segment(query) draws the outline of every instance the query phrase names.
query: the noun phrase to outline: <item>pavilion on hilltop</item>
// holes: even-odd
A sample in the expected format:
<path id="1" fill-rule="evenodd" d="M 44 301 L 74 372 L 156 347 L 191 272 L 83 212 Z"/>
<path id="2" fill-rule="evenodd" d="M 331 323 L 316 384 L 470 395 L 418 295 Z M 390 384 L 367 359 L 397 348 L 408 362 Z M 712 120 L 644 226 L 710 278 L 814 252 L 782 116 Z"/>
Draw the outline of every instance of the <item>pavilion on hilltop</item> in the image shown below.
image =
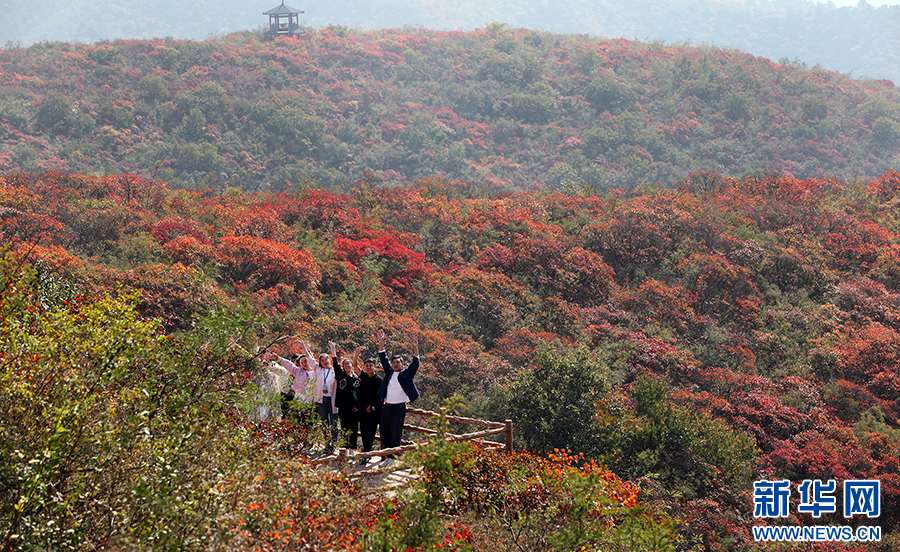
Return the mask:
<path id="1" fill-rule="evenodd" d="M 274 38 L 280 36 L 295 36 L 303 33 L 304 31 L 299 29 L 299 15 L 305 12 L 285 5 L 283 1 L 279 6 L 263 13 L 269 16 L 269 28 L 264 34 L 266 38 Z"/>

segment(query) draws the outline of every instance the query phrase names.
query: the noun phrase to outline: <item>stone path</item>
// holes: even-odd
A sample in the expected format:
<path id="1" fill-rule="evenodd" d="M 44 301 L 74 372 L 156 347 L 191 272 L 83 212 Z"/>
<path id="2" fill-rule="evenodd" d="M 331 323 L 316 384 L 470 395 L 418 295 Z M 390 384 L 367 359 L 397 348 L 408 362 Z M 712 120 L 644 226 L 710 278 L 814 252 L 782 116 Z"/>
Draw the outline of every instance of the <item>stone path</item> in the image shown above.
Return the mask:
<path id="1" fill-rule="evenodd" d="M 327 456 L 323 455 L 313 455 L 309 459 L 315 461 L 331 457 L 333 460 L 322 462 L 319 466 L 326 466 L 330 469 L 344 469 L 352 479 L 357 479 L 364 485 L 371 487 L 394 487 L 402 485 L 418 477 L 416 471 L 403 464 L 402 460 L 392 459 L 387 459 L 377 456 L 369 458 L 365 464 L 361 464 L 355 459 L 351 458 L 343 461 L 343 465 L 334 455 Z"/>

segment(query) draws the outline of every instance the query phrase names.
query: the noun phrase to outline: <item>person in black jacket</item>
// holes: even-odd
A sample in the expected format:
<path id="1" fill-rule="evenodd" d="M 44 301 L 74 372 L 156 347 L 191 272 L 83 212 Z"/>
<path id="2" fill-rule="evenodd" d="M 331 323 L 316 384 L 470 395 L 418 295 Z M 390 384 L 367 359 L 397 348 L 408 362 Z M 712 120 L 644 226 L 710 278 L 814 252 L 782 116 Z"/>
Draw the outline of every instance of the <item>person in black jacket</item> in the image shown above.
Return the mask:
<path id="1" fill-rule="evenodd" d="M 362 347 L 357 348 L 353 360 L 346 358 L 340 359 L 336 353 L 336 346 L 334 342 L 328 341 L 335 369 L 335 403 L 338 409 L 338 418 L 340 423 L 342 438 L 341 446 L 352 450 L 357 448 L 359 425 L 358 396 L 360 386 L 358 358 Z"/>
<path id="2" fill-rule="evenodd" d="M 381 421 L 381 428 L 382 448 L 391 448 L 400 446 L 406 411 L 406 404 L 414 401 L 420 396 L 413 380 L 419 366 L 418 338 L 413 334 L 411 341 L 414 356 L 410 364 L 404 369 L 402 356 L 392 356 L 389 363 L 385 347 L 385 335 L 383 330 L 379 329 L 377 335 L 379 346 L 378 355 L 385 373 L 384 377 L 379 390 L 379 396 L 383 402 Z"/>
<path id="3" fill-rule="evenodd" d="M 365 360 L 359 377 L 361 385 L 358 394 L 357 406 L 359 414 L 359 421 L 363 452 L 372 451 L 375 437 L 380 421 L 382 408 L 382 402 L 379 396 L 382 379 L 376 372 L 375 358 Z"/>

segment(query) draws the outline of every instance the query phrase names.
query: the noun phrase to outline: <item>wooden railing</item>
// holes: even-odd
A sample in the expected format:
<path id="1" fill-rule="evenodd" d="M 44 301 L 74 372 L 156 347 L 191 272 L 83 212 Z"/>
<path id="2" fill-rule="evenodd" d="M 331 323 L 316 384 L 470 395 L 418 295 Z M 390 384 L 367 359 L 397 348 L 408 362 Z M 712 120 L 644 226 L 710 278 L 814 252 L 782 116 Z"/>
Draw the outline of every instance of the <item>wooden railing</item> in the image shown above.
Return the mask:
<path id="1" fill-rule="evenodd" d="M 504 422 L 494 422 L 458 416 L 447 415 L 431 411 L 412 408 L 407 408 L 407 414 L 428 418 L 435 418 L 443 415 L 447 421 L 489 428 L 481 431 L 456 435 L 451 434 L 446 437 L 450 441 L 474 441 L 481 446 L 490 447 L 502 447 L 508 452 L 513 452 L 513 425 L 511 419 Z M 431 435 L 437 434 L 436 430 L 410 425 L 404 425 L 405 430 L 424 433 Z M 505 442 L 483 441 L 485 437 L 501 434 L 505 436 Z"/>
<path id="2" fill-rule="evenodd" d="M 406 413 L 425 418 L 435 418 L 444 417 L 446 421 L 489 428 L 488 429 L 464 434 L 449 434 L 445 437 L 447 441 L 456 442 L 472 441 L 480 446 L 494 448 L 501 448 L 508 452 L 513 452 L 513 420 L 506 420 L 502 422 L 494 422 L 452 415 L 408 407 Z M 332 462 L 336 460 L 357 459 L 399 454 L 413 450 L 419 447 L 422 443 L 406 442 L 400 446 L 367 452 L 358 452 L 345 449 L 338 449 L 338 454 L 312 460 L 313 464 L 320 464 Z M 432 429 L 414 425 L 404 424 L 403 429 L 428 435 L 437 435 L 439 431 Z M 504 442 L 490 441 L 484 438 L 496 435 L 504 435 Z M 367 472 L 358 472 L 358 475 L 363 475 Z"/>

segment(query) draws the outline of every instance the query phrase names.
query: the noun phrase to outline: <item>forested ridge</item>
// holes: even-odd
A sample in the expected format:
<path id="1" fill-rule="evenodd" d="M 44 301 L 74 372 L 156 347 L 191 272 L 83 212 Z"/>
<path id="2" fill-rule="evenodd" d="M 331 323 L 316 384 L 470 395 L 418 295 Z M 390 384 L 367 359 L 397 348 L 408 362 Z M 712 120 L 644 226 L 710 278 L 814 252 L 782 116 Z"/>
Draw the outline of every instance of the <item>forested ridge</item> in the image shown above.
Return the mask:
<path id="1" fill-rule="evenodd" d="M 3 266 L 0 411 L 2 426 L 3 530 L 57 549 L 91 541 L 198 549 L 216 541 L 238 549 L 291 549 L 305 542 L 320 548 L 476 549 L 757 550 L 749 526 L 779 520 L 753 520 L 753 480 L 880 479 L 882 543 L 831 543 L 829 550 L 890 550 L 895 548 L 899 491 L 900 250 L 897 214 L 900 174 L 890 172 L 864 183 L 761 175 L 735 179 L 697 171 L 669 189 L 646 187 L 598 194 L 543 191 L 500 193 L 435 176 L 397 187 L 361 178 L 344 193 L 304 185 L 282 193 L 181 189 L 131 175 L 13 174 L 0 178 L 0 228 L 10 249 Z M 515 420 L 516 446 L 541 454 L 506 457 L 471 450 L 429 449 L 423 460 L 427 474 L 418 495 L 375 498 L 339 475 L 324 479 L 265 445 L 301 438 L 280 424 L 268 438 L 254 437 L 244 409 L 255 369 L 234 348 L 296 334 L 321 347 L 332 338 L 348 351 L 358 344 L 370 348 L 377 328 L 386 329 L 392 350 L 404 350 L 403 336 L 418 334 L 423 357 L 417 381 L 425 408 L 452 402 L 464 416 Z M 871 524 L 834 514 L 815 519 L 792 509 L 786 524 Z M 289 354 L 290 340 L 272 345 Z"/>
<path id="2" fill-rule="evenodd" d="M 301 182 L 341 190 L 362 177 L 402 185 L 434 174 L 484 187 L 514 191 L 541 188 L 606 190 L 652 183 L 672 185 L 692 171 L 709 170 L 732 177 L 778 173 L 799 178 L 871 179 L 896 167 L 900 130 L 898 92 L 890 81 L 855 81 L 840 74 L 791 62 L 780 64 L 732 50 L 587 38 L 516 29 L 498 23 L 473 31 L 438 32 L 421 29 L 362 31 L 337 26 L 322 30 L 308 29 L 302 37 L 263 43 L 259 32 L 246 32 L 198 42 L 167 39 L 125 40 L 91 45 L 51 42 L 0 51 L 0 171 L 69 171 L 81 174 L 132 173 L 181 185 L 221 188 L 226 185 L 276 192 Z"/>
<path id="3" fill-rule="evenodd" d="M 626 3 L 609 0 L 558 0 L 551 5 L 513 0 L 460 0 L 453 2 L 401 0 L 363 3 L 339 0 L 326 3 L 295 1 L 290 5 L 305 12 L 299 22 L 313 28 L 334 25 L 357 27 L 369 30 L 412 26 L 443 30 L 473 30 L 497 20 L 511 26 L 565 34 L 578 34 L 675 43 L 714 44 L 773 59 L 792 59 L 861 77 L 900 80 L 900 40 L 895 31 L 900 23 L 900 6 L 875 7 L 863 1 L 852 7 L 838 7 L 831 3 L 806 0 L 759 0 L 737 1 L 682 0 L 678 2 L 655 0 L 636 0 Z M 74 0 L 61 6 L 38 10 L 23 0 L 9 0 L 0 16 L 0 44 L 28 46 L 39 41 L 92 42 L 115 39 L 165 37 L 200 40 L 216 35 L 255 29 L 268 23 L 262 12 L 278 4 L 277 0 L 255 4 L 237 0 L 181 2 L 161 0 L 148 4 L 133 3 L 123 6 L 107 1 Z"/>

